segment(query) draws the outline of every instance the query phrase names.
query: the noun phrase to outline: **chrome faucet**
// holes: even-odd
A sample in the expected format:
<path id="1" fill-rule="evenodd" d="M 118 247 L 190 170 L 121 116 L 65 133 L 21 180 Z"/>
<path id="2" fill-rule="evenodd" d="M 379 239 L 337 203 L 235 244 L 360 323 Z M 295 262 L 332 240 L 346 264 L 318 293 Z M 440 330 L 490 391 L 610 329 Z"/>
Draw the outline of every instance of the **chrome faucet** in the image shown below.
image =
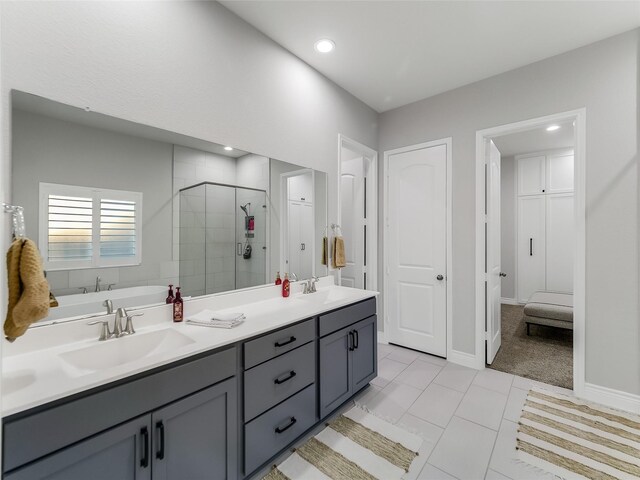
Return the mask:
<path id="1" fill-rule="evenodd" d="M 100 335 L 98 341 L 105 341 L 111 338 L 119 338 L 127 335 L 131 335 L 135 333 L 132 318 L 136 316 L 141 316 L 144 314 L 129 315 L 125 308 L 118 308 L 115 313 L 113 332 L 109 328 L 109 324 L 108 320 L 98 320 L 87 323 L 87 325 L 92 325 L 101 324 L 102 326 Z M 124 317 L 126 320 L 126 326 L 123 328 L 122 322 Z M 113 313 L 112 311 L 108 313 Z"/>
<path id="2" fill-rule="evenodd" d="M 120 337 L 125 335 L 122 322 L 127 317 L 127 313 L 125 308 L 118 308 L 115 314 L 113 334 L 116 338 Z"/>
<path id="3" fill-rule="evenodd" d="M 289 272 L 289 274 L 294 282 L 297 282 L 298 280 L 298 279 L 297 275 L 293 272 Z"/>
<path id="4" fill-rule="evenodd" d="M 100 284 L 101 280 L 100 276 L 97 276 L 96 279 L 95 287 L 95 291 L 96 293 L 101 291 Z"/>
<path id="5" fill-rule="evenodd" d="M 307 280 L 305 282 L 303 286 L 303 294 L 308 294 L 317 292 L 316 287 L 316 283 L 319 279 L 320 278 L 314 276 Z"/>
<path id="6" fill-rule="evenodd" d="M 107 314 L 112 314 L 113 312 L 113 304 L 111 300 L 108 299 L 104 301 L 102 305 L 106 307 L 107 309 Z"/>

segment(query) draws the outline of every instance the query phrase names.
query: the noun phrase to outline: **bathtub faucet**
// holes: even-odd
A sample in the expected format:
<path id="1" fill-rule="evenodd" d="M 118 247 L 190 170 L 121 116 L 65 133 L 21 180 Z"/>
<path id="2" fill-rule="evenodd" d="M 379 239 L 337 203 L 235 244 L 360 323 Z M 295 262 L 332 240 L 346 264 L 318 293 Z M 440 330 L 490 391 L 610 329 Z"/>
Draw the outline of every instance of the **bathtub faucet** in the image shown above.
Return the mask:
<path id="1" fill-rule="evenodd" d="M 101 291 L 100 286 L 101 279 L 98 275 L 96 278 L 95 289 L 95 291 L 96 293 Z"/>

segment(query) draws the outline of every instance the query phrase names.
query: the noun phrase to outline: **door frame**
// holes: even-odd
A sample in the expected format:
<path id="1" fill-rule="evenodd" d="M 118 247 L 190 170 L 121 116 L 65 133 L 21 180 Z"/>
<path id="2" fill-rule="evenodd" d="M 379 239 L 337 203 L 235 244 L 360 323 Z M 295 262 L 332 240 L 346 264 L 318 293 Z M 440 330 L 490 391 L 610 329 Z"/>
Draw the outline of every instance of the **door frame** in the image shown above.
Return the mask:
<path id="1" fill-rule="evenodd" d="M 313 169 L 309 168 L 300 168 L 300 169 L 282 173 L 280 176 L 280 207 L 281 211 L 280 230 L 280 263 L 279 270 L 284 277 L 284 273 L 289 273 L 287 269 L 286 261 L 288 257 L 287 253 L 289 248 L 289 232 L 288 228 L 289 222 L 289 202 L 288 179 L 292 177 L 303 175 L 310 174 L 312 179 L 311 185 L 312 189 L 312 215 L 315 220 L 315 174 Z M 314 235 L 312 238 L 312 257 L 315 259 L 316 240 Z M 315 260 L 312 264 L 312 276 L 316 275 L 315 268 Z M 298 280 L 305 280 L 301 278 Z"/>
<path id="2" fill-rule="evenodd" d="M 484 231 L 486 218 L 485 213 L 485 166 L 486 162 L 484 148 L 485 139 L 516 133 L 558 122 L 574 121 L 574 209 L 576 233 L 574 247 L 575 251 L 574 270 L 574 291 L 573 296 L 574 304 L 573 321 L 574 325 L 573 336 L 574 340 L 573 353 L 573 390 L 577 396 L 584 396 L 585 386 L 585 315 L 586 293 L 586 232 L 585 228 L 586 218 L 586 107 L 574 110 L 562 112 L 476 131 L 476 222 L 475 235 L 476 239 L 475 294 L 476 325 L 475 368 L 482 370 L 485 366 L 486 349 L 485 316 L 486 307 L 485 278 L 485 255 L 486 243 Z"/>
<path id="3" fill-rule="evenodd" d="M 460 363 L 450 357 L 455 354 L 452 344 L 452 303 L 453 298 L 452 265 L 452 202 L 453 198 L 452 179 L 452 136 L 442 139 L 411 145 L 390 150 L 384 152 L 384 158 L 383 173 L 384 177 L 383 230 L 383 263 L 385 270 L 384 275 L 385 283 L 389 274 L 388 262 L 389 214 L 389 173 L 389 157 L 393 155 L 442 145 L 446 145 L 446 201 L 445 205 L 446 213 L 446 272 L 445 276 L 446 284 L 446 357 L 456 363 Z M 383 300 L 383 323 L 385 331 L 388 327 L 388 296 L 387 289 L 383 288 L 382 296 Z"/>
<path id="4" fill-rule="evenodd" d="M 369 159 L 369 172 L 366 178 L 367 216 L 367 267 L 366 271 L 367 279 L 367 289 L 377 291 L 378 287 L 378 193 L 378 152 L 373 149 L 342 134 L 338 134 L 337 190 L 337 222 L 339 226 L 342 222 L 341 199 L 342 153 L 342 147 L 359 152 L 365 157 Z M 337 283 L 340 284 L 341 278 L 341 269 L 334 269 L 329 261 L 329 271 L 336 270 Z"/>

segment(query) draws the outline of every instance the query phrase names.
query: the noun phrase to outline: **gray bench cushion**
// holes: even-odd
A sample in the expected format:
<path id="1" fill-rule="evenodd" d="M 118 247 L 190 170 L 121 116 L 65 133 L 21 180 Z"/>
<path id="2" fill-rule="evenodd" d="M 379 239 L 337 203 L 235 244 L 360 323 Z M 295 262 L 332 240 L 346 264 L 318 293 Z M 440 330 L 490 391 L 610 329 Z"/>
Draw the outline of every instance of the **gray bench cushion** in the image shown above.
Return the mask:
<path id="1" fill-rule="evenodd" d="M 565 322 L 573 322 L 573 296 L 570 294 L 564 294 L 548 292 L 535 292 L 530 298 L 528 303 L 524 306 L 524 313 L 526 317 L 535 317 Z M 531 323 L 541 323 L 529 319 L 525 318 L 526 321 L 531 321 Z"/>

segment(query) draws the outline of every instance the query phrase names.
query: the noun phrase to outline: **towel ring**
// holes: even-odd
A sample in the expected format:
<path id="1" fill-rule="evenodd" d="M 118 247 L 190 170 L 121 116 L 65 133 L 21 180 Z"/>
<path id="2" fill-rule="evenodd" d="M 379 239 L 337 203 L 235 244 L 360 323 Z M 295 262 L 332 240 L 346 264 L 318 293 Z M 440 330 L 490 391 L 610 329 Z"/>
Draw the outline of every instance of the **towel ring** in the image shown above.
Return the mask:
<path id="1" fill-rule="evenodd" d="M 3 207 L 4 213 L 12 213 L 12 218 L 13 238 L 25 238 L 25 231 L 24 208 L 21 206 L 17 206 L 8 204 L 3 202 Z"/>

